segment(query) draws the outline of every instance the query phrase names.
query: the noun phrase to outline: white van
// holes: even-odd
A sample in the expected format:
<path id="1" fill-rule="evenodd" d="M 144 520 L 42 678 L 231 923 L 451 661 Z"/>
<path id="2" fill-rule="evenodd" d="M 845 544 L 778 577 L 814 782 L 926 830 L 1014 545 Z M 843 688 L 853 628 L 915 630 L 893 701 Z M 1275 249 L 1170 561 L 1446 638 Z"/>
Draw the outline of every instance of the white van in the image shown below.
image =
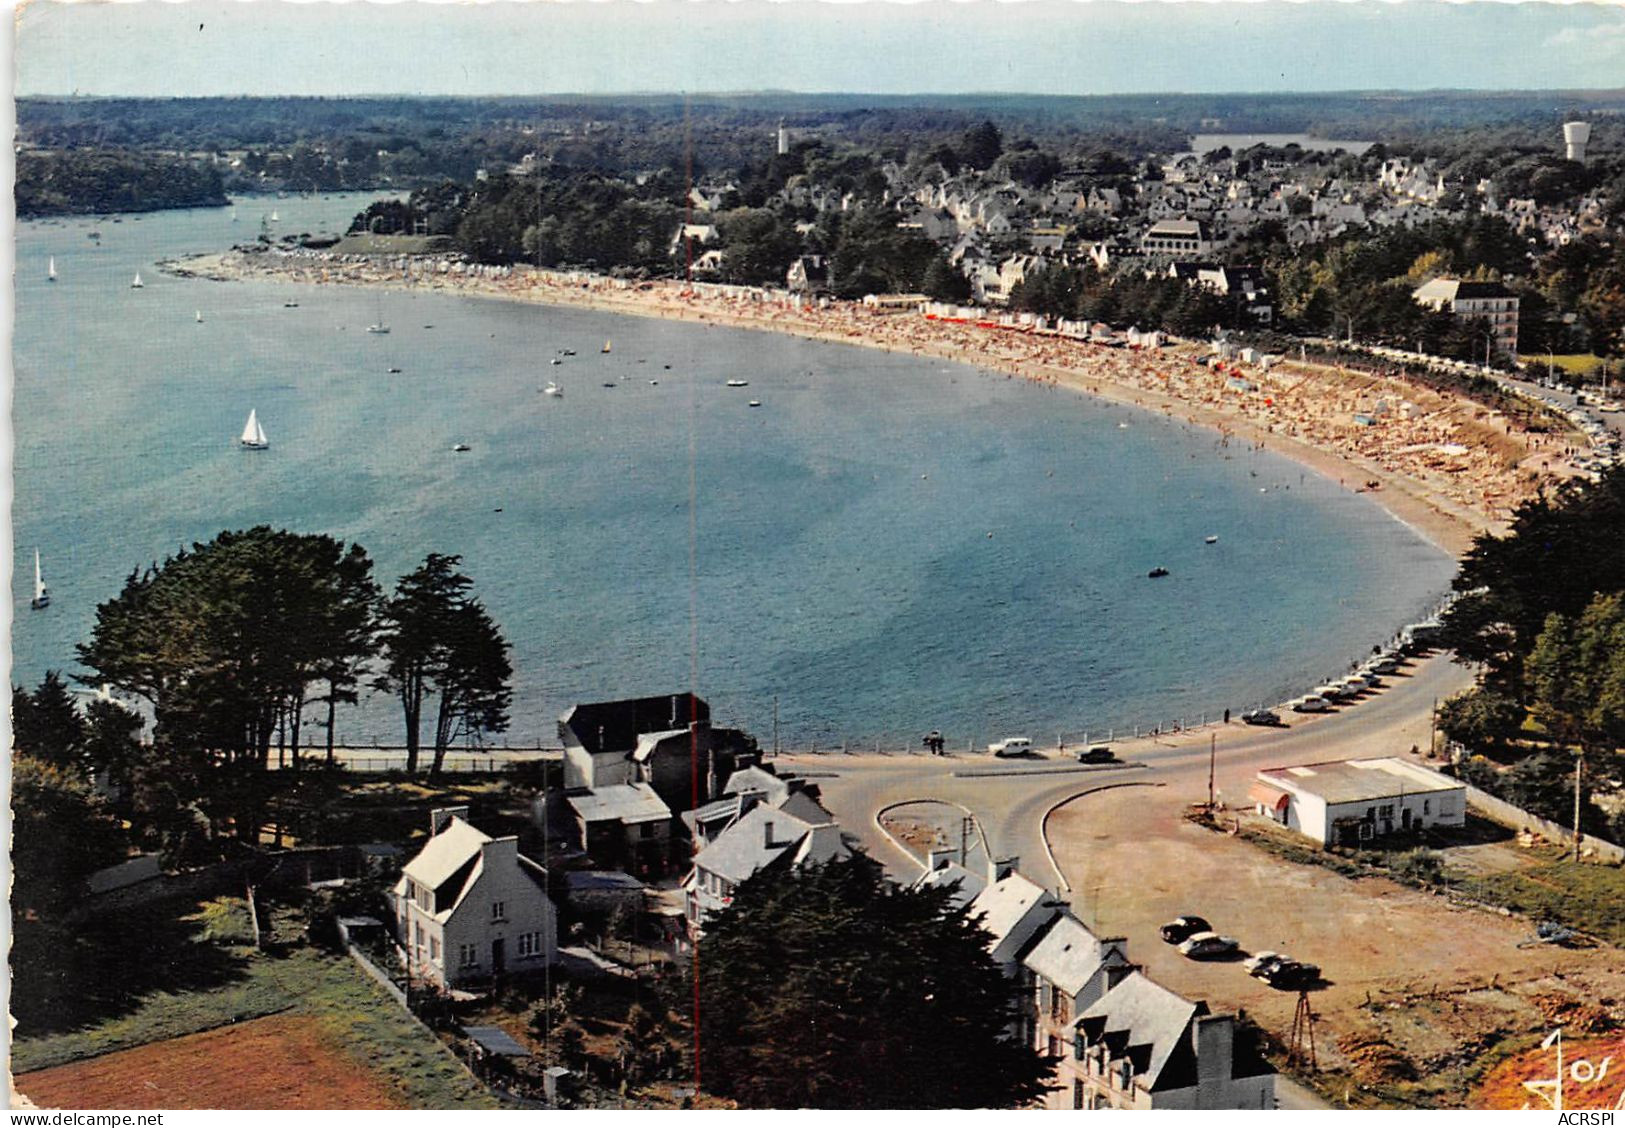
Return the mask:
<path id="1" fill-rule="evenodd" d="M 1025 737 L 1010 737 L 995 742 L 989 745 L 989 751 L 996 757 L 1004 758 L 1029 755 L 1032 751 L 1032 740 Z"/>

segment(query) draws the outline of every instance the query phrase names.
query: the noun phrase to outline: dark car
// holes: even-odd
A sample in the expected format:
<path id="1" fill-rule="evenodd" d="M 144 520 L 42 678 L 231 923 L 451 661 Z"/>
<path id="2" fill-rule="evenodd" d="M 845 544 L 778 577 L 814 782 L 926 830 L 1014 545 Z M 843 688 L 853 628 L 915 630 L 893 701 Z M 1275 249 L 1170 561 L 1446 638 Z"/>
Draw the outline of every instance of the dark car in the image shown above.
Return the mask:
<path id="1" fill-rule="evenodd" d="M 1289 959 L 1284 959 L 1272 967 L 1261 977 L 1273 987 L 1285 990 L 1302 990 L 1320 981 L 1320 968 L 1316 965 Z"/>
<path id="2" fill-rule="evenodd" d="M 1110 763 L 1115 762 L 1116 758 L 1112 750 L 1106 746 L 1096 746 L 1080 752 L 1077 757 L 1078 762 L 1087 764 L 1098 763 Z"/>
<path id="3" fill-rule="evenodd" d="M 1198 933 L 1211 931 L 1211 926 L 1205 919 L 1194 915 L 1183 915 L 1161 926 L 1160 931 L 1161 938 L 1167 943 L 1178 944 Z"/>
<path id="4" fill-rule="evenodd" d="M 1278 726 L 1282 723 L 1278 714 L 1270 710 L 1264 709 L 1258 709 L 1242 713 L 1239 718 L 1246 724 L 1264 726 Z"/>

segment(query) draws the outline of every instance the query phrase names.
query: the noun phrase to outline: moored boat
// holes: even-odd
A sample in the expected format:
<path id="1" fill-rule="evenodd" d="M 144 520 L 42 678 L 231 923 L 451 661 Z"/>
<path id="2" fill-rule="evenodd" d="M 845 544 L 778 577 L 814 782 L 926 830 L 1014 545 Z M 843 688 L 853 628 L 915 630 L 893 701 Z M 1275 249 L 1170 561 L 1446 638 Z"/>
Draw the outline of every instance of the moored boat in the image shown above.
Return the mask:
<path id="1" fill-rule="evenodd" d="M 257 411 L 252 409 L 239 439 L 239 444 L 243 449 L 256 450 L 267 450 L 269 445 L 264 431 L 257 418 Z"/>

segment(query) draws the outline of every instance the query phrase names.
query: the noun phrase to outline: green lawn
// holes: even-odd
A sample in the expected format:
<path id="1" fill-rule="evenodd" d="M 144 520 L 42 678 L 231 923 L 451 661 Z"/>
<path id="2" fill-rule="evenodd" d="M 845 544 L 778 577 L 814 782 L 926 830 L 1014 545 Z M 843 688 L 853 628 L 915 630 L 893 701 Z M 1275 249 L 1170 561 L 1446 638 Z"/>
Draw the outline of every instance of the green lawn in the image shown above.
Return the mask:
<path id="1" fill-rule="evenodd" d="M 1505 907 L 1537 921 L 1548 919 L 1558 921 L 1613 945 L 1625 944 L 1625 868 L 1592 863 L 1576 864 L 1559 847 L 1544 847 L 1528 851 L 1540 861 L 1525 869 L 1485 875 L 1461 875 L 1447 869 L 1450 886 L 1464 896 Z"/>
<path id="2" fill-rule="evenodd" d="M 416 1108 L 496 1108 L 497 1102 L 434 1036 L 413 1020 L 350 959 L 307 946 L 293 946 L 278 954 L 257 953 L 250 947 L 246 905 L 235 898 L 166 910 L 177 926 L 161 932 L 167 951 L 141 944 L 141 956 L 124 963 L 125 990 L 109 991 L 78 975 L 110 972 L 118 960 L 119 940 L 163 922 L 166 909 L 147 909 L 88 931 L 100 950 L 39 975 L 15 952 L 14 1006 L 20 1006 L 11 1069 L 22 1073 L 287 1010 L 311 1016 L 329 1037 L 399 1085 L 406 1104 Z M 30 1018 L 46 1002 L 42 995 L 85 999 L 68 1012 Z M 281 935 L 293 935 L 295 923 L 290 910 L 273 908 Z M 206 974 L 199 974 L 188 961 L 206 963 Z"/>
<path id="3" fill-rule="evenodd" d="M 1602 359 L 1594 354 L 1580 354 L 1556 355 L 1549 359 L 1555 369 L 1571 375 L 1580 375 L 1590 371 L 1602 363 Z M 1520 354 L 1519 361 L 1524 364 L 1534 366 L 1544 373 L 1549 358 L 1544 354 L 1525 355 Z"/>

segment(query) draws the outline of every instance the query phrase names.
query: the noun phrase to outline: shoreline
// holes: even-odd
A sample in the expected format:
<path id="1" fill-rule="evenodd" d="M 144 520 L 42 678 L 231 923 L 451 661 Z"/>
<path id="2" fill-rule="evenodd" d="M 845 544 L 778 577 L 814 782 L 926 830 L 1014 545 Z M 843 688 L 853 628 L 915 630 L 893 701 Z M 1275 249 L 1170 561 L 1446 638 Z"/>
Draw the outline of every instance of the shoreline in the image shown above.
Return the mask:
<path id="1" fill-rule="evenodd" d="M 822 309 L 795 306 L 777 292 L 703 286 L 687 291 L 675 282 L 630 283 L 584 273 L 474 266 L 427 259 L 338 259 L 311 252 L 229 252 L 158 264 L 172 274 L 218 281 L 272 280 L 310 285 L 343 285 L 566 306 L 616 314 L 771 332 L 976 366 L 1191 423 L 1262 449 L 1270 449 L 1353 492 L 1366 493 L 1396 520 L 1451 556 L 1459 557 L 1480 533 L 1502 531 L 1515 504 L 1531 496 L 1560 450 L 1560 440 L 1524 431 L 1481 404 L 1388 377 L 1289 360 L 1266 367 L 1227 362 L 1215 370 L 1198 363 L 1191 344 L 1140 352 L 1038 333 L 929 320 L 916 312 L 890 313 L 839 302 Z M 1373 424 L 1356 423 L 1356 412 Z"/>

